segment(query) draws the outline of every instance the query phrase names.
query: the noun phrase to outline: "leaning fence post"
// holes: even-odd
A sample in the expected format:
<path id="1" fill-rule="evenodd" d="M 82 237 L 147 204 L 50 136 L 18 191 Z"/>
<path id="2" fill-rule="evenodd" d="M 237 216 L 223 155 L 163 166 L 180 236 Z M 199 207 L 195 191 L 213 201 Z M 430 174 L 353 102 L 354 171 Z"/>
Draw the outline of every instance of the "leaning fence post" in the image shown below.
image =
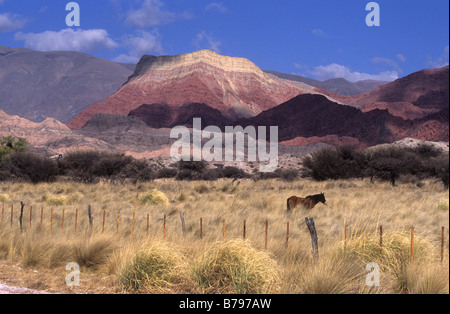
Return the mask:
<path id="1" fill-rule="evenodd" d="M 317 262 L 319 257 L 318 240 L 317 232 L 315 227 L 315 223 L 313 218 L 305 218 L 306 224 L 309 230 L 311 235 L 312 245 L 313 252 L 312 252 L 315 264 Z"/>
<path id="2" fill-rule="evenodd" d="M 22 233 L 23 230 L 22 229 L 23 212 L 23 210 L 25 205 L 22 201 L 21 203 L 21 208 L 19 220 L 20 226 L 20 232 Z"/>

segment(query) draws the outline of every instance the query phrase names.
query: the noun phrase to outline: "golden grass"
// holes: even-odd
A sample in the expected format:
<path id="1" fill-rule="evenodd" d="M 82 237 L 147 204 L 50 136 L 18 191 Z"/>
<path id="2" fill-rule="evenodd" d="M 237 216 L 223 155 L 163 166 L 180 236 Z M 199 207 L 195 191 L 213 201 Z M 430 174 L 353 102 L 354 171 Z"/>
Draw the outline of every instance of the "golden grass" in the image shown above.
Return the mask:
<path id="1" fill-rule="evenodd" d="M 60 182 L 51 184 L 0 184 L 0 205 L 3 211 L 0 226 L 0 261 L 17 264 L 23 267 L 38 267 L 66 274 L 65 265 L 70 262 L 78 262 L 83 271 L 99 276 L 98 285 L 113 282 L 118 291 L 145 293 L 368 293 L 448 293 L 448 234 L 449 222 L 448 202 L 449 192 L 438 183 L 427 181 L 420 187 L 414 184 L 400 184 L 396 188 L 384 183 L 371 183 L 366 180 L 319 182 L 304 180 L 289 182 L 273 180 L 255 182 L 243 180 L 238 186 L 229 180 L 221 180 L 214 182 L 179 182 L 171 180 L 162 180 L 157 182 L 126 185 L 103 183 L 91 185 Z M 319 205 L 313 210 L 295 209 L 290 215 L 286 211 L 286 199 L 292 195 L 303 196 L 325 192 L 328 205 Z M 315 218 L 319 241 L 319 262 L 315 265 L 311 256 L 311 239 L 305 223 L 305 217 Z M 378 262 L 381 268 L 381 287 L 369 289 L 365 284 L 366 264 L 370 262 Z M 440 266 L 440 230 L 445 227 L 445 262 Z M 410 227 L 415 226 L 414 263 L 410 263 Z M 19 211 L 21 200 L 25 203 L 22 234 L 19 229 Z M 176 269 L 176 276 L 160 276 L 161 269 Z M 93 227 L 91 231 L 87 214 L 88 204 L 93 209 Z M 180 210 L 184 212 L 186 233 L 183 238 Z M 379 245 L 379 226 L 383 226 L 383 249 Z M 265 224 L 268 220 L 268 249 L 265 250 Z M 286 230 L 287 220 L 290 224 L 289 244 L 286 248 Z M 246 220 L 246 241 L 242 241 L 244 220 Z M 344 226 L 347 226 L 347 240 L 344 251 Z M 200 239 L 200 217 L 203 222 L 202 239 Z M 11 205 L 14 211 L 12 227 L 10 218 Z M 225 241 L 223 241 L 223 223 L 225 219 Z M 135 278 L 144 278 L 141 285 Z M 53 210 L 53 226 L 51 222 L 51 210 Z M 120 280 L 135 276 L 133 280 Z M 33 208 L 30 225 L 30 208 Z M 166 224 L 164 233 L 164 215 Z"/>

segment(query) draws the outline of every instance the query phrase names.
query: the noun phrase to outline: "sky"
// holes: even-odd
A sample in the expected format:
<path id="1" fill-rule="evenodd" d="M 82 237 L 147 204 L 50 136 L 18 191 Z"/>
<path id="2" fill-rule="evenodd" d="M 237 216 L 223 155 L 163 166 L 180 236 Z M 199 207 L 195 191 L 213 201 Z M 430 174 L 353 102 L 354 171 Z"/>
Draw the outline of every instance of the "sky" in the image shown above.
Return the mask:
<path id="1" fill-rule="evenodd" d="M 369 0 L 189 0 L 83 0 L 73 1 L 79 6 L 79 26 L 70 24 L 76 20 L 72 15 L 77 12 L 66 6 L 72 1 L 64 0 L 0 0 L 0 46 L 21 47 L 42 51 L 79 51 L 117 62 L 137 63 L 142 55 L 174 55 L 208 49 L 223 55 L 248 58 L 262 69 L 300 75 L 320 80 L 342 77 L 352 81 L 367 79 L 391 81 L 423 69 L 441 67 L 449 64 L 449 0 L 383 0 L 373 1 L 379 6 L 379 26 L 368 26 L 365 20 L 376 21 L 374 7 L 367 7 Z M 66 20 L 70 14 L 69 25 Z"/>

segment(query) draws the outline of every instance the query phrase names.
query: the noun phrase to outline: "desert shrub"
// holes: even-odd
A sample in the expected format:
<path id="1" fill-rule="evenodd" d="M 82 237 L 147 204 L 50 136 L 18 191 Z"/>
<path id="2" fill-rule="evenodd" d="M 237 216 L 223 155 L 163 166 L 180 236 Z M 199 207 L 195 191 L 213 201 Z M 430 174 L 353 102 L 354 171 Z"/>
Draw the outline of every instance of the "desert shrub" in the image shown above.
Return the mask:
<path id="1" fill-rule="evenodd" d="M 7 156 L 15 152 L 23 152 L 27 150 L 28 148 L 28 143 L 26 139 L 22 138 L 17 139 L 11 136 L 7 136 L 0 139 L 0 162 Z"/>
<path id="2" fill-rule="evenodd" d="M 207 162 L 203 161 L 185 161 L 181 160 L 177 163 L 178 169 L 179 171 L 188 170 L 190 171 L 199 173 L 203 171 L 207 168 L 208 165 Z"/>
<path id="3" fill-rule="evenodd" d="M 438 157 L 443 154 L 443 150 L 440 148 L 433 145 L 424 143 L 425 144 L 421 144 L 416 147 L 412 149 L 412 152 L 419 156 L 420 158 L 425 159 L 434 158 Z"/>
<path id="4" fill-rule="evenodd" d="M 159 206 L 166 206 L 170 205 L 170 202 L 166 195 L 162 192 L 155 189 L 146 193 L 142 196 L 140 200 L 141 204 L 147 204 Z"/>
<path id="5" fill-rule="evenodd" d="M 128 164 L 126 165 L 123 171 L 124 176 L 132 180 L 135 185 L 138 181 L 144 182 L 153 181 L 157 176 L 147 161 L 143 160 L 133 160 Z"/>
<path id="6" fill-rule="evenodd" d="M 426 162 L 426 167 L 430 175 L 438 179 L 443 183 L 444 187 L 448 189 L 449 187 L 449 154 L 447 153 L 439 156 L 435 158 L 429 159 Z"/>
<path id="7" fill-rule="evenodd" d="M 266 251 L 259 251 L 253 248 L 248 241 L 238 240 L 233 240 L 225 243 L 219 243 L 209 249 L 194 267 L 193 274 L 195 281 L 204 289 L 208 292 L 219 293 L 252 294 L 277 292 L 279 281 L 278 265 L 275 260 Z"/>
<path id="8" fill-rule="evenodd" d="M 184 283 L 188 281 L 188 277 L 183 257 L 173 248 L 164 243 L 156 243 L 148 247 L 144 247 L 134 254 L 129 261 L 126 261 L 119 271 L 118 278 L 119 283 L 125 290 L 129 291 L 142 292 L 146 293 L 153 292 L 159 293 L 166 292 L 173 292 L 176 286 Z"/>
<path id="9" fill-rule="evenodd" d="M 164 167 L 159 170 L 158 170 L 157 174 L 157 178 L 174 178 L 176 177 L 178 173 L 177 169 Z"/>
<path id="10" fill-rule="evenodd" d="M 131 179 L 135 184 L 139 181 L 151 181 L 157 177 L 150 165 L 144 160 L 137 160 L 132 157 L 123 154 L 103 152 L 93 151 L 75 151 L 66 155 L 63 159 L 59 160 L 59 164 L 60 174 L 66 175 L 75 181 L 89 183 L 96 183 L 100 178 L 104 178 L 122 181 L 127 178 Z"/>
<path id="11" fill-rule="evenodd" d="M 45 182 L 53 182 L 58 174 L 58 168 L 56 163 L 52 160 L 43 156 L 33 153 L 23 152 L 21 153 L 15 153 L 10 155 L 4 159 L 0 166 L 1 172 L 5 174 L 6 178 L 4 179 L 15 179 L 34 183 Z"/>
<path id="12" fill-rule="evenodd" d="M 243 179 L 248 177 L 248 174 L 243 170 L 239 168 L 230 166 L 229 166 L 218 169 L 220 172 L 220 176 L 223 178 L 239 179 Z"/>
<path id="13" fill-rule="evenodd" d="M 408 149 L 397 147 L 388 147 L 374 150 L 367 154 L 368 161 L 367 170 L 367 174 L 372 178 L 376 176 L 380 179 L 390 181 L 394 187 L 400 175 L 406 174 L 410 174 L 414 175 L 423 172 L 423 164 L 417 155 L 412 151 Z"/>
<path id="14" fill-rule="evenodd" d="M 304 168 L 303 173 L 304 176 L 309 176 L 319 181 L 324 181 L 329 179 L 334 180 L 363 177 L 366 164 L 366 159 L 364 153 L 352 147 L 346 146 L 347 147 L 333 148 L 324 148 L 304 157 L 302 161 L 302 164 Z"/>

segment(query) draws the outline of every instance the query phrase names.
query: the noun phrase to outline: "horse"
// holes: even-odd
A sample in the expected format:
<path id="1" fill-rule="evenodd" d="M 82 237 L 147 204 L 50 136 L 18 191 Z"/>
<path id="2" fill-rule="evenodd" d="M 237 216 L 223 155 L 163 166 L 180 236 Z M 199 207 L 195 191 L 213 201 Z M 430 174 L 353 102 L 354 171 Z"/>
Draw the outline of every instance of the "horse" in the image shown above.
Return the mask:
<path id="1" fill-rule="evenodd" d="M 300 205 L 309 210 L 314 208 L 319 202 L 326 204 L 326 201 L 324 193 L 319 194 L 307 196 L 306 198 L 302 198 L 294 196 L 290 197 L 287 201 L 287 210 L 288 212 Z"/>

